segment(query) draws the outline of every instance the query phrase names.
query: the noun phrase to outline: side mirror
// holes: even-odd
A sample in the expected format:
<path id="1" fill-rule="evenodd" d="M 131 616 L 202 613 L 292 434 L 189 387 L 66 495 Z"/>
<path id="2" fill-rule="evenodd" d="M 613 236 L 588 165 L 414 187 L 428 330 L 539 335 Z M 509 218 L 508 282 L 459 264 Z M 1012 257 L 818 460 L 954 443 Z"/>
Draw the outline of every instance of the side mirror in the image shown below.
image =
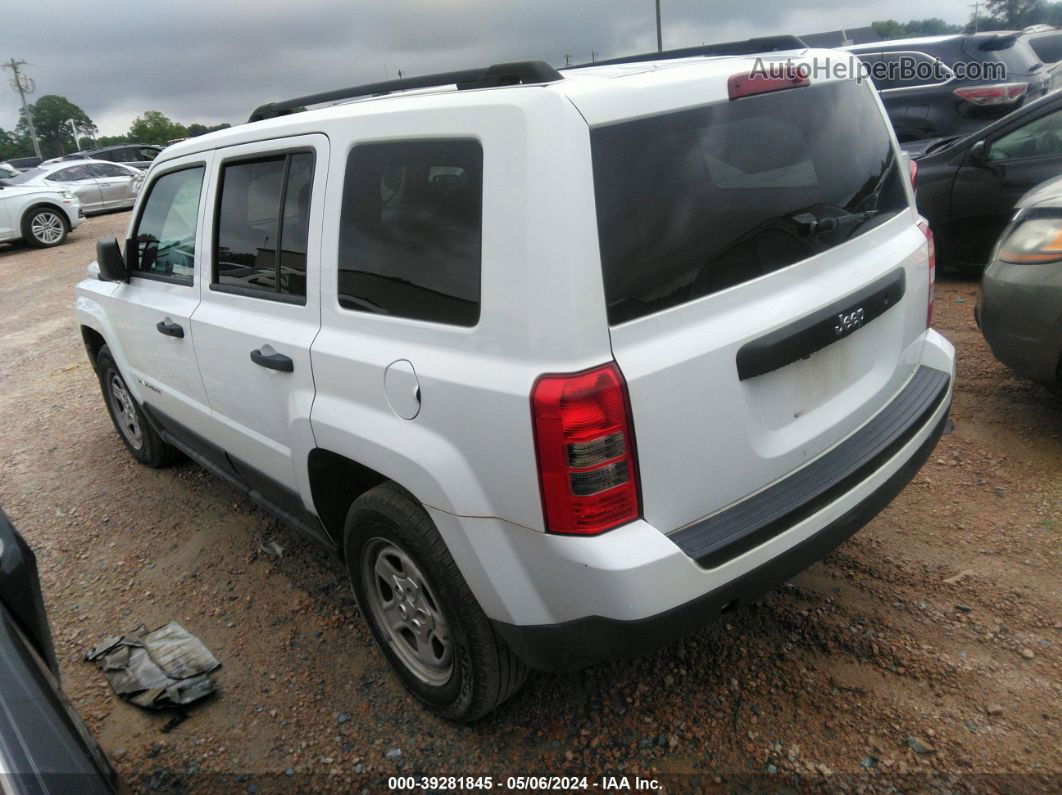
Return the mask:
<path id="1" fill-rule="evenodd" d="M 973 144 L 969 151 L 969 157 L 972 163 L 979 165 L 984 164 L 988 162 L 988 150 L 985 140 L 980 140 Z"/>
<path id="2" fill-rule="evenodd" d="M 97 261 L 99 268 L 101 280 L 108 281 L 127 282 L 129 277 L 125 262 L 117 240 L 113 238 L 102 238 L 97 240 Z"/>

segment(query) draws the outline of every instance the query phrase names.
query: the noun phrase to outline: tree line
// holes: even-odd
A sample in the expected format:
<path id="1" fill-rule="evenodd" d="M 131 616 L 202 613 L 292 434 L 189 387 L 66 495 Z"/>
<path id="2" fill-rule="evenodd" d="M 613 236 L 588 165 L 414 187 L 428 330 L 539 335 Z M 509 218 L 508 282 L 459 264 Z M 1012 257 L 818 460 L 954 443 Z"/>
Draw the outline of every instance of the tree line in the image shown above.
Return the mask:
<path id="1" fill-rule="evenodd" d="M 950 24 L 939 18 L 929 18 L 901 23 L 893 19 L 874 21 L 871 26 L 875 33 L 883 39 L 898 39 L 921 36 L 929 36 L 978 31 L 1007 30 L 1020 30 L 1033 25 L 1044 24 L 1062 28 L 1062 2 L 1045 2 L 1041 0 L 986 0 L 984 14 L 976 19 L 971 15 L 970 21 L 964 26 Z"/>
<path id="2" fill-rule="evenodd" d="M 140 143 L 164 145 L 172 140 L 195 136 L 230 127 L 228 123 L 209 125 L 198 123 L 185 125 L 172 120 L 159 111 L 150 110 L 135 118 L 126 135 L 98 136 L 98 129 L 89 116 L 79 107 L 65 97 L 56 95 L 44 95 L 29 106 L 42 154 L 45 159 L 59 156 L 84 148 L 125 143 Z M 27 157 L 35 154 L 25 113 L 20 110 L 20 118 L 14 130 L 10 131 L 0 128 L 0 161 L 17 157 Z M 79 136 L 75 141 L 75 127 Z"/>

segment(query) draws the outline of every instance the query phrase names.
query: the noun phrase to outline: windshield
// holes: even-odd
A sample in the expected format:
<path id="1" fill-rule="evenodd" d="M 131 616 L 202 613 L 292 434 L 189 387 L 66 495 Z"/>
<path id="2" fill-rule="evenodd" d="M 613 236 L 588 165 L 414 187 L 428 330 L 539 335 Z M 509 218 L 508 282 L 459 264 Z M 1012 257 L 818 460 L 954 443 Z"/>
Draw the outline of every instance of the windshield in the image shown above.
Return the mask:
<path id="1" fill-rule="evenodd" d="M 846 241 L 889 219 L 908 205 L 888 130 L 869 86 L 845 81 L 754 96 L 694 109 L 596 128 L 591 133 L 599 237 L 609 322 L 616 324 L 675 306 L 786 267 Z"/>
<path id="2" fill-rule="evenodd" d="M 21 173 L 6 180 L 9 185 L 14 185 L 26 183 L 34 179 L 47 173 L 44 169 L 38 168 L 32 168 Z"/>

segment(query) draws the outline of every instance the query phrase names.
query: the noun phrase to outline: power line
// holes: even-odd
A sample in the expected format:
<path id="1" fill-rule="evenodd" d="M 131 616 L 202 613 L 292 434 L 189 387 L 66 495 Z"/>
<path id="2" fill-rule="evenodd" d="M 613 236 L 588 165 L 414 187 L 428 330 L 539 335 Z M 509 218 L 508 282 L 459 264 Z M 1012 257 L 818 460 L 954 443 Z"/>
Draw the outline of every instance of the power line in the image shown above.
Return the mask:
<path id="1" fill-rule="evenodd" d="M 13 74 L 11 83 L 20 96 L 24 114 L 37 157 L 43 158 L 32 117 L 26 99 L 26 93 L 32 93 L 34 87 L 31 79 L 20 73 L 19 67 L 28 64 L 23 60 L 16 60 L 12 58 L 7 62 L 0 65 L 0 67 L 11 69 Z"/>

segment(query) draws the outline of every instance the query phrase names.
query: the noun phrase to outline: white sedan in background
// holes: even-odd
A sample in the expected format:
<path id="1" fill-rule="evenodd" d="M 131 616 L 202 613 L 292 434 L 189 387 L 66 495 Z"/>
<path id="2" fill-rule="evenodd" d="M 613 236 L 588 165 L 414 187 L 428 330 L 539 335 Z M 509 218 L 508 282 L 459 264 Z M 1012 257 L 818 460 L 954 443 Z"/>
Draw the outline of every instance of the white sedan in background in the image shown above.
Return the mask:
<path id="1" fill-rule="evenodd" d="M 61 188 L 32 185 L 11 185 L 8 181 L 0 180 L 0 243 L 23 239 L 31 245 L 40 248 L 55 246 L 65 241 L 67 234 L 84 220 L 84 212 L 76 195 L 70 191 Z"/>
<path id="2" fill-rule="evenodd" d="M 58 190 L 68 190 L 77 196 L 86 214 L 131 208 L 143 184 L 145 174 L 138 169 L 120 164 L 97 160 L 45 162 L 4 181 L 9 185 L 46 187 Z"/>

